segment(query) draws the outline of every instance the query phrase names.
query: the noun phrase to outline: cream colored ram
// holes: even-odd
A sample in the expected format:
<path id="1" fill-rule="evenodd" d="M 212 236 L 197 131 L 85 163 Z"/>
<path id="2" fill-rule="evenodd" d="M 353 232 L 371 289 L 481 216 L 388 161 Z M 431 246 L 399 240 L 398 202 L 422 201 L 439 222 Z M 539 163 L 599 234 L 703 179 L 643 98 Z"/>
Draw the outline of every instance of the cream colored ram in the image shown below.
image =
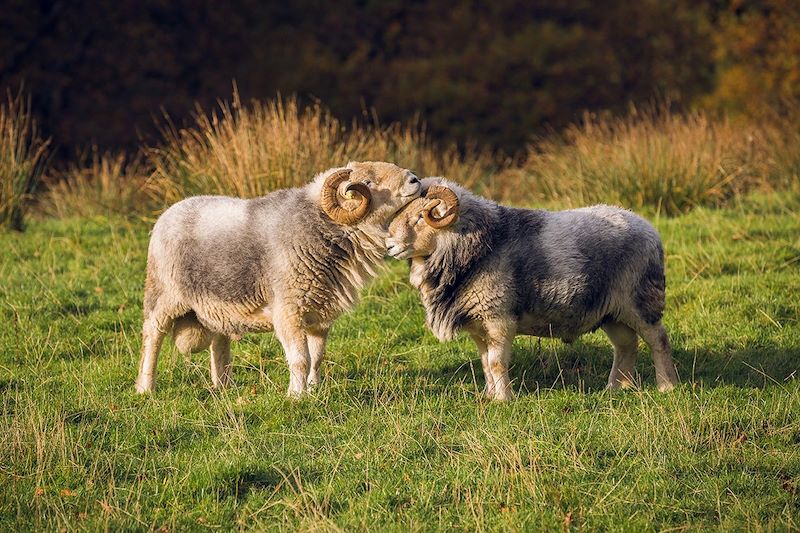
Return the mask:
<path id="1" fill-rule="evenodd" d="M 213 196 L 192 197 L 175 204 L 162 214 L 153 228 L 148 253 L 144 300 L 143 345 L 136 390 L 141 393 L 154 389 L 157 361 L 164 336 L 172 331 L 177 348 L 185 353 L 211 348 L 211 381 L 216 388 L 230 381 L 230 342 L 246 333 L 274 330 L 283 347 L 290 370 L 289 395 L 301 395 L 309 385 L 317 384 L 329 328 L 340 314 L 354 305 L 360 288 L 375 275 L 386 251 L 385 244 L 387 222 L 407 203 L 420 195 L 421 183 L 411 171 L 383 162 L 351 162 L 344 168 L 329 169 L 304 187 L 278 191 L 250 200 Z"/>

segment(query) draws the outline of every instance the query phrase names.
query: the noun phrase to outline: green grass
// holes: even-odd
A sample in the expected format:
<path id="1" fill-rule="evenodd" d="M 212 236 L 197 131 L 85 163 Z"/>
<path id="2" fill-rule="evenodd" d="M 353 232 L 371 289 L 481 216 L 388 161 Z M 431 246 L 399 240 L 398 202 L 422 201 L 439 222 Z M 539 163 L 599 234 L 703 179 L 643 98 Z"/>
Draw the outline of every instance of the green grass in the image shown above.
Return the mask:
<path id="1" fill-rule="evenodd" d="M 206 353 L 183 358 L 167 343 L 161 357 L 157 393 L 143 398 L 132 392 L 138 362 L 141 292 L 149 224 L 101 217 L 31 222 L 26 234 L 0 233 L 0 392 L 0 530 L 127 529 L 433 530 L 640 530 L 701 529 L 796 530 L 800 525 L 800 331 L 800 197 L 773 195 L 747 198 L 723 210 L 698 209 L 678 218 L 657 220 L 667 251 L 669 295 L 666 319 L 683 385 L 668 395 L 655 392 L 652 364 L 645 351 L 638 364 L 643 384 L 640 390 L 609 393 L 602 388 L 611 365 L 611 347 L 601 334 L 588 335 L 572 345 L 520 336 L 515 344 L 512 374 L 520 397 L 507 405 L 481 401 L 480 365 L 468 339 L 440 345 L 424 328 L 421 304 L 406 282 L 406 265 L 396 263 L 365 291 L 357 310 L 341 318 L 332 332 L 322 386 L 306 399 L 294 402 L 283 397 L 289 373 L 272 335 L 249 336 L 234 345 L 234 387 L 221 392 L 210 389 Z"/>

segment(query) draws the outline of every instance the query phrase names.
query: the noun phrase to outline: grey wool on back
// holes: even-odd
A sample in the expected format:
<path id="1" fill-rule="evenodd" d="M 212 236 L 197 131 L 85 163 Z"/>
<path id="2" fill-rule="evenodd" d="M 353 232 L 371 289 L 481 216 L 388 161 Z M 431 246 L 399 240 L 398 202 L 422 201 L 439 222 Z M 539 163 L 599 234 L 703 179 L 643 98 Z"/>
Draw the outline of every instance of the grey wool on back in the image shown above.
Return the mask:
<path id="1" fill-rule="evenodd" d="M 452 339 L 458 329 L 472 317 L 486 313 L 493 305 L 468 298 L 469 289 L 479 283 L 487 284 L 491 278 L 504 286 L 496 289 L 509 300 L 512 315 L 520 321 L 527 313 L 547 317 L 533 335 L 557 337 L 570 342 L 583 333 L 596 329 L 603 320 L 615 319 L 630 311 L 622 306 L 620 294 L 633 290 L 634 307 L 651 324 L 660 320 L 664 307 L 663 251 L 658 235 L 649 223 L 629 211 L 604 205 L 566 211 L 553 212 L 505 207 L 462 193 L 462 211 L 452 236 L 445 236 L 425 264 L 423 277 L 431 288 L 425 298 L 432 330 L 443 339 Z"/>
<path id="2" fill-rule="evenodd" d="M 150 252 L 163 283 L 164 277 L 181 303 L 194 311 L 200 324 L 209 330 L 231 336 L 272 328 L 252 314 L 256 308 L 270 307 L 277 294 L 287 301 L 286 306 L 306 322 L 328 327 L 335 317 L 354 303 L 361 285 L 367 276 L 373 275 L 384 254 L 382 238 L 331 221 L 309 200 L 304 189 L 280 190 L 264 197 L 250 200 L 204 196 L 189 198 L 164 215 L 154 229 Z M 169 254 L 159 249 L 169 243 Z M 314 228 L 316 231 L 302 231 L 298 228 Z"/>

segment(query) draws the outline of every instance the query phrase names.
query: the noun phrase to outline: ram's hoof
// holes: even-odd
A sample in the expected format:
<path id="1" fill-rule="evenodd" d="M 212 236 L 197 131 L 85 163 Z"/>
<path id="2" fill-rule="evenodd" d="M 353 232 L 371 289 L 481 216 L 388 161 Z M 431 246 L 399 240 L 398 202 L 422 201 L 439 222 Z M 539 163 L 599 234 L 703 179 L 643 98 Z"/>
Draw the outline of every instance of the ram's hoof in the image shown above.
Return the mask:
<path id="1" fill-rule="evenodd" d="M 513 392 L 509 389 L 504 389 L 506 390 L 500 389 L 502 390 L 496 390 L 493 399 L 494 401 L 503 402 L 509 401 L 513 399 Z"/>
<path id="2" fill-rule="evenodd" d="M 666 383 L 662 383 L 657 385 L 657 388 L 659 392 L 669 392 L 673 390 L 676 386 L 676 384 L 675 384 L 667 382 Z"/>
<path id="3" fill-rule="evenodd" d="M 287 397 L 291 399 L 300 399 L 306 395 L 306 390 L 304 389 L 288 389 L 287 392 Z"/>
<path id="4" fill-rule="evenodd" d="M 135 385 L 135 389 L 138 394 L 145 394 L 153 392 L 154 387 L 153 383 L 144 382 L 137 380 Z"/>

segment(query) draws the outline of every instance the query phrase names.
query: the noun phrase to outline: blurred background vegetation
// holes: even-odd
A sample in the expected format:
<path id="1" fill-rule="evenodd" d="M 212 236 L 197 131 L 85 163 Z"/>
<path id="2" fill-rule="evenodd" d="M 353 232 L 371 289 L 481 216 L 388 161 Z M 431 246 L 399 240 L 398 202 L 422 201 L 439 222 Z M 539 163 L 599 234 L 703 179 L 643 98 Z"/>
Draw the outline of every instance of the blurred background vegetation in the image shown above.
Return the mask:
<path id="1" fill-rule="evenodd" d="M 643 0 L 639 2 L 575 0 L 448 2 L 342 0 L 334 5 L 313 0 L 280 3 L 236 0 L 224 3 L 181 0 L 90 2 L 83 0 L 5 0 L 0 19 L 0 89 L 7 95 L 0 108 L 0 225 L 21 229 L 27 212 L 58 216 L 110 213 L 150 218 L 185 195 L 211 193 L 254 196 L 307 182 L 316 173 L 351 159 L 390 160 L 424 175 L 445 175 L 497 200 L 523 205 L 575 206 L 602 201 L 674 216 L 700 205 L 721 206 L 752 190 L 800 189 L 800 2 L 785 0 Z"/>
<path id="2" fill-rule="evenodd" d="M 675 110 L 702 109 L 752 114 L 777 111 L 800 94 L 800 3 L 793 0 L 623 0 L 453 1 L 448 2 L 343 0 L 334 3 L 312 0 L 290 2 L 162 0 L 108 2 L 5 0 L 0 25 L 0 88 L 15 90 L 24 82 L 45 136 L 52 136 L 62 159 L 91 144 L 104 149 L 131 149 L 158 133 L 154 118 L 163 109 L 179 123 L 191 115 L 196 102 L 207 108 L 230 93 L 233 79 L 244 101 L 297 94 L 300 104 L 322 101 L 340 121 L 376 112 L 382 123 L 421 121 L 431 139 L 476 143 L 516 154 L 537 135 L 579 120 L 585 110 L 621 112 L 629 105 L 667 99 Z"/>

